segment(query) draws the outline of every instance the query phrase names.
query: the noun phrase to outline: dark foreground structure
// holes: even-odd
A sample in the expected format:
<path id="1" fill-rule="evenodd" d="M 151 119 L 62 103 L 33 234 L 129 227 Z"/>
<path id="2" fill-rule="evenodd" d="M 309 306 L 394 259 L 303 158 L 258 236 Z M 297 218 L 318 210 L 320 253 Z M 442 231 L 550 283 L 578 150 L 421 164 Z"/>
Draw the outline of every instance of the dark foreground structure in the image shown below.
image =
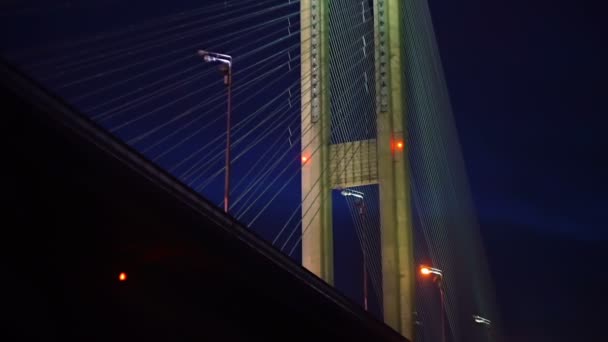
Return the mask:
<path id="1" fill-rule="evenodd" d="M 231 218 L 95 126 L 90 121 L 9 67 L 2 65 L 0 74 L 3 126 L 2 206 L 4 212 L 1 245 L 2 252 L 1 335 L 3 341 L 27 340 L 64 341 L 301 341 L 331 340 L 336 341 L 406 341 L 403 337 L 361 310 L 319 279 L 260 240 Z M 120 272 L 127 272 L 127 281 L 119 281 Z"/>

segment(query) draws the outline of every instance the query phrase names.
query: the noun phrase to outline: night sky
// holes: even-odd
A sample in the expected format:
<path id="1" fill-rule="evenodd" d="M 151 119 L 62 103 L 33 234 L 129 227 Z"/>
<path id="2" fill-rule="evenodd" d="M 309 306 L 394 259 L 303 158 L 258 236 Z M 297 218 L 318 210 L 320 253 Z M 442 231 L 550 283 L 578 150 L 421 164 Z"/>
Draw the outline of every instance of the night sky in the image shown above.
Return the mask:
<path id="1" fill-rule="evenodd" d="M 608 259 L 606 220 L 608 216 L 607 182 L 602 177 L 608 174 L 605 150 L 608 146 L 604 132 L 608 124 L 605 98 L 608 54 L 606 43 L 605 11 L 598 1 L 531 0 L 465 0 L 459 1 L 429 0 L 466 166 L 495 285 L 506 336 L 508 341 L 600 341 L 608 339 L 600 335 L 608 299 L 604 291 L 608 286 L 608 273 L 603 262 Z M 95 11 L 119 8 L 112 27 L 121 27 L 136 15 L 139 19 L 162 14 L 166 5 L 129 7 L 116 1 L 103 1 L 98 5 L 82 6 L 88 16 L 73 25 L 86 28 L 86 20 L 92 20 L 90 30 L 95 30 Z M 11 32 L 5 29 L 2 35 L 5 46 L 26 46 L 41 34 L 40 28 L 30 27 L 23 32 Z M 49 27 L 44 34 L 61 37 L 61 28 Z"/>
<path id="2" fill-rule="evenodd" d="M 605 10 L 598 2 L 584 1 L 465 0 L 457 2 L 432 0 L 431 6 L 450 93 L 476 207 L 490 260 L 506 332 L 509 341 L 560 341 L 607 340 L 600 333 L 606 317 L 608 274 L 604 263 L 608 258 L 606 219 L 608 215 L 607 184 L 603 178 L 608 172 L 605 128 L 608 123 L 605 99 L 608 52 L 606 44 Z"/>

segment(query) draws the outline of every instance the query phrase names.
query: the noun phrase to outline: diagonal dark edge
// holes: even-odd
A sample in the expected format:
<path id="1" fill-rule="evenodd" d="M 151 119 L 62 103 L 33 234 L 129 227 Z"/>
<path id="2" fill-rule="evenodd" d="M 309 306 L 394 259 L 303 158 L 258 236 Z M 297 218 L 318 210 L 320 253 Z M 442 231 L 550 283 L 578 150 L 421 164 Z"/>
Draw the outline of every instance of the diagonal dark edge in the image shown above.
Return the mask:
<path id="1" fill-rule="evenodd" d="M 261 255 L 271 262 L 312 288 L 318 293 L 355 317 L 360 321 L 373 322 L 375 330 L 388 335 L 395 340 L 408 341 L 390 327 L 366 312 L 311 272 L 296 263 L 251 231 L 247 229 L 245 225 L 220 210 L 214 205 L 164 170 L 155 165 L 128 145 L 112 136 L 97 124 L 56 95 L 44 89 L 41 85 L 5 60 L 0 59 L 0 84 L 4 84 L 18 96 L 27 99 L 57 123 L 71 130 L 88 142 L 93 144 L 164 190 L 177 200 L 185 204 L 200 214 L 212 220 L 222 227 L 224 231 Z"/>

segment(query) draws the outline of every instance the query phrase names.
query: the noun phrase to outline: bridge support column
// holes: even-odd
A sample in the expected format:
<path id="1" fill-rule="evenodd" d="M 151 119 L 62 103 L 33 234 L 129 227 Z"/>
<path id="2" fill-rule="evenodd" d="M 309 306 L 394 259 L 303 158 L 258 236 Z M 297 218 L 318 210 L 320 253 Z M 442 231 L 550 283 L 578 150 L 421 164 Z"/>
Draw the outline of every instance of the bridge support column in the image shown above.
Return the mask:
<path id="1" fill-rule="evenodd" d="M 329 88 L 328 13 L 328 0 L 301 0 L 301 102 L 302 160 L 303 164 L 302 173 L 302 265 L 329 283 L 333 285 L 333 249 L 332 204 L 329 164 L 330 124 Z"/>
<path id="2" fill-rule="evenodd" d="M 413 255 L 412 221 L 410 197 L 410 181 L 406 134 L 405 80 L 403 70 L 405 65 L 402 50 L 404 42 L 402 10 L 402 0 L 374 0 L 374 17 L 376 51 L 377 139 L 378 180 L 380 192 L 381 230 L 384 321 L 411 341 L 414 341 L 414 326 L 413 322 L 415 271 Z"/>

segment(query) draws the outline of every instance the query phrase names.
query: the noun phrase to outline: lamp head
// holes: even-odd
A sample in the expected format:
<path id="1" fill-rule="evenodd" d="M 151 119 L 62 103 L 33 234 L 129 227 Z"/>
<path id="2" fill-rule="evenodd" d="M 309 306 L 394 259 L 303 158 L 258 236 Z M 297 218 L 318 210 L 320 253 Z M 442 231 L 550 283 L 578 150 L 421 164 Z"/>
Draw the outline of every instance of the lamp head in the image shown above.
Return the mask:
<path id="1" fill-rule="evenodd" d="M 439 269 L 423 265 L 421 266 L 420 267 L 420 271 L 423 276 L 433 275 L 437 276 L 441 278 L 443 277 L 443 272 Z"/>
<path id="2" fill-rule="evenodd" d="M 230 55 L 222 54 L 214 52 L 210 52 L 205 50 L 199 50 L 198 49 L 197 54 L 203 58 L 205 62 L 218 62 L 229 65 L 229 67 L 232 63 L 232 58 Z"/>
<path id="3" fill-rule="evenodd" d="M 485 325 L 489 326 L 491 325 L 491 321 L 483 317 L 477 315 L 473 315 L 473 318 L 476 323 Z"/>
<path id="4" fill-rule="evenodd" d="M 341 191 L 341 195 L 346 197 L 350 196 L 363 200 L 364 198 L 364 193 L 362 192 L 357 191 L 349 189 L 345 189 Z"/>

